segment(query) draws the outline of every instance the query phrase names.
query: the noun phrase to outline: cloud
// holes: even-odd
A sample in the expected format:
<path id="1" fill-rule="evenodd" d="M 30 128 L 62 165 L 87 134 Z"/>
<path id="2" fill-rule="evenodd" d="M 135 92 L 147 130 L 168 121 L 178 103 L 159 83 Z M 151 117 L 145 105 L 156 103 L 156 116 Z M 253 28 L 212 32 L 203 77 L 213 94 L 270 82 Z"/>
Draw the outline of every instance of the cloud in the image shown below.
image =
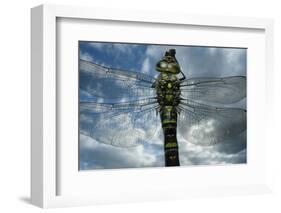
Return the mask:
<path id="1" fill-rule="evenodd" d="M 147 57 L 149 57 L 155 60 L 157 60 L 161 59 L 164 55 L 165 51 L 169 50 L 168 49 L 168 47 L 164 46 L 153 45 L 149 45 L 147 48 L 145 53 Z"/>
<path id="2" fill-rule="evenodd" d="M 246 163 L 247 157 L 246 146 L 246 142 L 245 131 L 239 135 L 223 142 L 223 143 L 212 146 L 207 147 L 205 146 L 195 145 L 187 142 L 182 138 L 179 139 L 179 144 L 180 162 L 182 166 L 195 165 L 208 165 L 229 164 Z"/>
<path id="3" fill-rule="evenodd" d="M 178 47 L 176 56 L 181 66 L 183 71 L 187 77 L 218 77 L 240 75 L 245 75 L 246 67 L 246 49 L 223 48 L 219 48 L 191 47 L 186 48 L 182 47 Z"/>
<path id="4" fill-rule="evenodd" d="M 144 148 L 144 145 L 140 145 L 136 147 L 130 148 L 121 148 L 113 146 L 102 144 L 89 137 L 81 135 L 80 140 L 80 167 L 82 170 L 97 169 L 103 169 L 126 168 L 133 168 L 137 167 L 137 168 L 157 166 L 164 166 L 164 160 L 163 155 L 159 154 L 155 154 L 155 151 L 148 147 Z"/>
<path id="5" fill-rule="evenodd" d="M 80 59 L 88 61 L 92 61 L 90 62 L 94 61 L 93 58 L 93 56 L 86 52 L 84 52 L 80 51 Z"/>
<path id="6" fill-rule="evenodd" d="M 145 59 L 150 61 L 150 67 L 154 68 L 154 67 L 158 60 L 160 60 L 169 49 L 176 49 L 176 56 L 183 71 L 188 78 L 199 77 L 218 77 L 238 75 L 245 75 L 246 67 L 246 55 L 247 51 L 246 49 L 232 48 L 201 47 L 189 46 L 182 46 L 148 45 L 148 46 L 145 52 Z"/>
<path id="7" fill-rule="evenodd" d="M 152 67 L 151 66 L 150 60 L 147 56 L 147 58 L 144 59 L 146 60 L 144 60 L 142 65 L 141 72 L 144 73 L 148 74 Z"/>
<path id="8" fill-rule="evenodd" d="M 91 47 L 99 50 L 103 50 L 106 46 L 109 46 L 105 44 L 107 43 L 97 42 L 88 42 L 87 44 Z"/>

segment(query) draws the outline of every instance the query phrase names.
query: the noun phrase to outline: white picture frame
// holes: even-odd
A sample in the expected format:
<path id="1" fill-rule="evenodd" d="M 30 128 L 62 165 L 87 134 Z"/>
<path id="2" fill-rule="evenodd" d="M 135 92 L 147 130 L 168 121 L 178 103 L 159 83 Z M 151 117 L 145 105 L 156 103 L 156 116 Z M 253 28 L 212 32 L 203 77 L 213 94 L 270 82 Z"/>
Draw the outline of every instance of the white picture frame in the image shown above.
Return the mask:
<path id="1" fill-rule="evenodd" d="M 165 14 L 160 12 L 111 10 L 107 9 L 66 6 L 42 5 L 31 9 L 31 29 L 32 83 L 32 100 L 31 109 L 32 113 L 31 124 L 31 199 L 32 203 L 43 208 L 121 202 L 136 202 L 146 200 L 160 200 L 202 196 L 246 194 L 270 192 L 271 181 L 270 160 L 270 131 L 272 131 L 272 110 L 265 111 L 263 108 L 272 109 L 273 102 L 270 93 L 272 89 L 273 69 L 273 21 L 269 19 L 226 17 L 180 14 Z M 63 169 L 59 166 L 60 152 L 67 152 L 58 146 L 57 115 L 58 102 L 57 89 L 60 83 L 57 78 L 58 63 L 57 58 L 57 28 L 57 23 L 60 18 L 69 19 L 91 20 L 108 21 L 116 21 L 120 25 L 129 22 L 137 24 L 148 23 L 167 27 L 180 26 L 198 26 L 204 28 L 235 30 L 256 30 L 263 33 L 260 41 L 264 42 L 264 65 L 261 69 L 260 76 L 266 76 L 265 80 L 257 77 L 257 82 L 264 81 L 264 87 L 258 88 L 264 96 L 259 103 L 258 113 L 263 113 L 263 119 L 265 131 L 258 133 L 264 140 L 260 150 L 255 153 L 263 159 L 265 164 L 255 169 L 256 174 L 263 174 L 253 184 L 249 183 L 252 175 L 247 182 L 231 180 L 222 184 L 200 186 L 199 181 L 193 183 L 193 187 L 188 186 L 180 188 L 171 185 L 165 186 L 165 191 L 160 188 L 165 183 L 161 182 L 149 192 L 140 191 L 144 184 L 138 182 L 140 187 L 129 184 L 131 176 L 123 172 L 113 174 L 112 171 L 107 171 L 107 176 L 122 178 L 128 185 L 122 185 L 129 190 L 105 192 L 100 189 L 99 193 L 91 195 L 82 191 L 78 194 L 60 194 L 58 188 L 64 179 L 60 179 L 59 175 Z M 166 170 L 150 169 L 145 171 L 141 170 L 133 170 L 140 177 L 145 178 L 149 175 L 167 174 L 167 176 L 176 174 L 185 175 L 185 169 L 179 170 L 171 168 Z M 212 170 L 222 171 L 225 167 L 203 168 L 192 177 L 196 180 L 196 175 L 205 175 Z M 248 169 L 242 166 L 237 169 L 232 167 L 228 172 L 239 172 Z M 71 179 L 67 186 L 75 185 L 75 178 Z M 255 125 L 254 117 L 250 117 L 250 124 Z M 91 174 L 83 173 L 84 178 L 89 179 Z M 169 192 L 177 196 L 164 196 Z M 252 87 L 254 87 L 255 80 L 251 79 Z M 253 98 L 253 104 L 257 99 Z M 107 183 L 100 183 L 101 186 Z M 99 180 L 105 178 L 101 176 Z"/>

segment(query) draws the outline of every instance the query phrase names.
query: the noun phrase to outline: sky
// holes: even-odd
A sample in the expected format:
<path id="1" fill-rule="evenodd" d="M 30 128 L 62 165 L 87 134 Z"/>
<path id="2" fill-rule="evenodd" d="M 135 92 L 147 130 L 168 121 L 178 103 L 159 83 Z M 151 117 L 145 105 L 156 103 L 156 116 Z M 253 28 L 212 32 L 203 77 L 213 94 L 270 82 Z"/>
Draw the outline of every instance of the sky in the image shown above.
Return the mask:
<path id="1" fill-rule="evenodd" d="M 159 74 L 154 68 L 156 64 L 163 56 L 166 51 L 172 48 L 176 49 L 176 57 L 183 71 L 187 78 L 204 77 L 246 76 L 247 50 L 240 48 L 226 48 L 187 46 L 139 44 L 109 43 L 79 41 L 79 58 L 85 60 L 109 67 L 143 73 L 154 77 Z M 146 130 L 135 136 L 134 132 L 130 132 L 130 125 L 134 125 L 131 120 L 127 118 L 127 114 L 117 116 L 116 121 L 113 119 L 104 121 L 97 117 L 94 122 L 100 122 L 100 126 L 99 131 L 95 130 L 94 134 L 95 138 L 80 134 L 79 147 L 79 160 L 80 170 L 107 169 L 132 168 L 155 167 L 164 166 L 164 159 L 163 136 L 159 118 L 152 112 L 140 117 L 137 121 L 140 128 Z M 202 146 L 190 143 L 178 133 L 179 153 L 181 166 L 202 165 L 215 165 L 245 163 L 247 158 L 246 131 L 240 134 L 230 138 L 222 143 L 211 146 Z M 99 138 L 105 137 L 122 138 L 122 143 L 136 140 L 138 145 L 133 147 L 127 147 L 113 146 L 102 142 Z M 119 135 L 118 126 L 120 121 L 129 128 L 126 135 Z M 236 103 L 228 106 L 246 109 L 246 98 Z M 91 99 L 90 95 L 80 90 L 80 102 Z M 81 119 L 89 120 L 91 118 L 86 116 Z M 110 128 L 106 128 L 108 123 L 111 122 Z M 149 135 L 149 141 L 147 141 L 147 135 Z M 154 133 L 149 134 L 148 130 Z M 112 83 L 111 88 L 115 87 Z M 80 78 L 80 84 L 83 83 Z"/>

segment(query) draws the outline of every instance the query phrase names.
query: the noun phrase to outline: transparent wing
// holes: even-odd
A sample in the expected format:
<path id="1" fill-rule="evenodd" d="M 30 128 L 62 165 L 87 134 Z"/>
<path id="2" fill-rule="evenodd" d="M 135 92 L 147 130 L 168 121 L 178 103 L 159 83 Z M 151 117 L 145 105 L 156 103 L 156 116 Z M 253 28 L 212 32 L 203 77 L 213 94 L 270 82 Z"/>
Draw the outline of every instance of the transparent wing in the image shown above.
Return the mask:
<path id="1" fill-rule="evenodd" d="M 246 97 L 246 78 L 243 76 L 232 76 L 234 77 L 216 78 L 194 78 L 185 80 L 181 84 L 181 93 L 183 98 L 195 100 L 225 104 L 229 104 L 237 102 L 242 99 Z"/>
<path id="2" fill-rule="evenodd" d="M 80 133 L 89 136 L 102 143 L 120 147 L 129 147 L 137 145 L 144 142 L 149 142 L 149 139 L 153 137 L 157 129 L 161 127 L 160 119 L 156 112 L 158 105 L 157 101 L 154 99 L 146 99 L 120 103 L 106 103 L 84 102 L 80 103 Z"/>
<path id="3" fill-rule="evenodd" d="M 153 77 L 140 73 L 109 68 L 90 62 L 80 59 L 79 68 L 79 77 L 80 81 L 79 83 L 79 87 L 90 96 L 99 97 L 105 99 L 113 99 L 117 98 L 124 99 L 122 98 L 141 97 L 150 97 L 155 96 L 155 90 L 151 86 L 156 79 Z"/>
<path id="4" fill-rule="evenodd" d="M 246 130 L 246 110 L 235 108 L 219 108 L 197 103 L 193 101 L 188 100 L 184 100 L 179 106 L 180 113 L 178 117 L 178 130 L 180 135 L 188 141 L 195 144 L 202 145 L 212 145 L 223 141 Z"/>

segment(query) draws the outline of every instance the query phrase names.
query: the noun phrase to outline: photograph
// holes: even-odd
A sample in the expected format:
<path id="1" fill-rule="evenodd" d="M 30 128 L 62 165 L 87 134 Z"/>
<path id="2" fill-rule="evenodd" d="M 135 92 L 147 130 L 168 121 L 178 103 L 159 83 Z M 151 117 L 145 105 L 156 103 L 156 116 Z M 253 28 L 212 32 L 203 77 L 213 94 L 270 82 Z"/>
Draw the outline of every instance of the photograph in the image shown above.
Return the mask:
<path id="1" fill-rule="evenodd" d="M 79 126 L 78 159 L 79 171 L 107 169 L 141 168 L 158 167 L 247 164 L 247 98 L 246 94 L 247 86 L 247 47 L 226 47 L 162 44 L 125 43 L 93 41 L 85 41 L 79 40 L 78 45 L 79 104 Z"/>

